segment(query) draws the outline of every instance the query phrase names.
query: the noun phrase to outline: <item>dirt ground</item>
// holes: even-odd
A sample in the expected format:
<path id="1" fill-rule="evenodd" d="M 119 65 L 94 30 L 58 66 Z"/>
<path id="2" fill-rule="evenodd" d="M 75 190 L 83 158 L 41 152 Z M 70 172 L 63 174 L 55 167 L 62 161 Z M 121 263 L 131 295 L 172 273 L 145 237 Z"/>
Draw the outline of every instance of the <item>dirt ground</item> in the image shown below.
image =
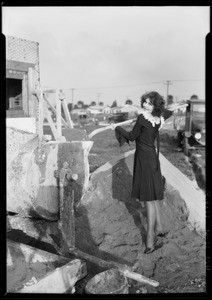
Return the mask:
<path id="1" fill-rule="evenodd" d="M 142 284 L 132 280 L 128 280 L 130 294 L 168 293 L 201 293 L 206 292 L 206 239 L 182 224 L 181 223 L 176 230 L 168 233 L 167 237 L 163 239 L 163 247 L 151 254 L 142 256 L 137 262 L 135 271 L 159 282 L 159 286 L 157 288 Z M 135 143 L 127 144 L 120 148 L 112 130 L 108 130 L 93 137 L 94 144 L 89 155 L 90 171 L 91 173 L 100 166 L 108 161 L 124 152 L 131 150 L 135 148 Z M 161 134 L 161 153 L 177 167 L 187 176 L 192 180 L 196 180 L 195 174 L 189 161 L 182 152 L 175 151 L 177 147 L 176 132 L 169 130 L 164 130 Z M 85 293 L 84 288 L 89 276 L 92 277 L 101 270 L 89 270 L 93 271 L 87 277 L 76 284 L 76 293 L 81 294 Z M 202 150 L 202 156 L 198 158 L 198 162 L 201 166 L 204 173 L 205 167 L 205 154 Z M 88 134 L 99 126 L 91 125 L 93 126 L 84 126 Z M 125 128 L 129 130 L 131 127 Z"/>
<path id="2" fill-rule="evenodd" d="M 129 290 L 130 294 L 163 293 L 201 293 L 206 291 L 206 245 L 205 238 L 192 231 L 187 227 L 180 226 L 175 232 L 169 232 L 168 236 L 163 240 L 164 246 L 159 250 L 151 254 L 143 261 L 138 262 L 137 272 L 143 272 L 144 275 L 157 281 L 161 284 L 156 288 L 147 285 L 143 285 L 133 281 L 129 281 L 130 286 Z M 126 144 L 120 148 L 114 136 L 114 131 L 108 130 L 93 137 L 94 144 L 89 154 L 90 171 L 92 172 L 100 166 L 121 153 L 128 151 L 135 148 L 135 143 Z M 184 155 L 184 153 L 177 150 L 177 146 L 176 131 L 172 130 L 162 130 L 160 137 L 161 143 L 160 150 L 163 155 L 183 173 L 191 180 L 196 180 L 197 178 L 189 158 Z M 197 153 L 202 156 L 197 157 L 196 161 L 201 168 L 203 178 L 205 175 L 205 151 L 200 149 Z M 84 126 L 88 134 L 94 130 L 94 126 Z M 197 183 L 201 189 L 201 185 L 197 180 Z M 130 126 L 125 129 L 130 130 Z"/>

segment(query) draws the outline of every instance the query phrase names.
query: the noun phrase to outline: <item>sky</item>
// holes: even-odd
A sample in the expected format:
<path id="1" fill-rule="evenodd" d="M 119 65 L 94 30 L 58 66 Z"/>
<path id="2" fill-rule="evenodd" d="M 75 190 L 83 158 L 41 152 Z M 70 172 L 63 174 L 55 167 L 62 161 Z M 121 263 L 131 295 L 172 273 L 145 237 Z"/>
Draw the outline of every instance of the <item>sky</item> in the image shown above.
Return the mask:
<path id="1" fill-rule="evenodd" d="M 124 105 L 127 99 L 131 99 L 133 103 L 139 105 L 141 95 L 148 91 L 156 91 L 166 98 L 168 89 L 168 94 L 173 95 L 175 101 L 189 99 L 191 95 L 196 94 L 201 99 L 205 99 L 205 39 L 209 29 L 209 6 L 144 6 L 72 7 L 52 7 L 48 6 L 20 7 L 2 7 L 2 30 L 3 34 L 39 42 L 40 72 L 41 85 L 45 87 L 64 89 L 68 102 L 72 102 L 72 94 L 74 103 L 81 101 L 89 105 L 92 101 L 103 102 L 104 106 L 112 104 L 115 99 L 118 105 Z M 168 87 L 166 81 L 171 81 Z"/>

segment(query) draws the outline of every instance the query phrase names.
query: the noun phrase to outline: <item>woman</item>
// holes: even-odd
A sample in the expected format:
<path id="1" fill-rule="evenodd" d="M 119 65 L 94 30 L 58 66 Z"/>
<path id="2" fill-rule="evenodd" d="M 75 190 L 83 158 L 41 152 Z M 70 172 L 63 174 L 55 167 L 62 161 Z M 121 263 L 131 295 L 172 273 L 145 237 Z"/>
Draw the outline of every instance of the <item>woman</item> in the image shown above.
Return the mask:
<path id="1" fill-rule="evenodd" d="M 119 142 L 120 146 L 125 142 L 136 141 L 136 149 L 134 159 L 133 177 L 132 192 L 131 196 L 145 202 L 147 213 L 147 233 L 145 254 L 148 254 L 163 246 L 156 244 L 157 240 L 157 236 L 166 236 L 163 232 L 160 216 L 159 201 L 164 198 L 164 185 L 161 173 L 159 158 L 159 130 L 164 123 L 164 121 L 172 115 L 171 111 L 165 109 L 165 100 L 156 92 L 150 92 L 145 94 L 141 98 L 141 105 L 142 109 L 132 130 L 133 131 L 128 132 L 118 125 L 115 129 L 116 138 Z M 157 140 L 157 153 L 155 146 L 155 140 Z"/>

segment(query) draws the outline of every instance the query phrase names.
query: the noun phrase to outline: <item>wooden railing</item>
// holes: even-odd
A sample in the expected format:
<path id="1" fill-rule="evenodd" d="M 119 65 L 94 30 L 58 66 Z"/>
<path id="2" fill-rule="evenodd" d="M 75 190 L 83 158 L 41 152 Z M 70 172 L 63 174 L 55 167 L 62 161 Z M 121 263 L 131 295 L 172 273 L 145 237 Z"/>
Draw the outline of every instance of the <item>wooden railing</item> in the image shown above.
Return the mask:
<path id="1" fill-rule="evenodd" d="M 62 125 L 63 125 L 67 128 L 73 128 L 73 122 L 72 122 L 65 97 L 65 95 L 62 90 L 56 89 L 42 89 L 41 87 L 41 89 L 33 91 L 32 93 L 37 96 L 39 102 L 38 105 L 37 119 L 38 121 L 37 132 L 40 139 L 42 139 L 43 133 L 43 128 L 44 114 L 46 115 L 49 125 L 52 131 L 54 137 L 56 141 L 64 141 L 66 140 L 64 136 L 62 136 Z M 49 93 L 55 93 L 56 105 L 56 109 L 50 102 L 45 95 Z M 54 112 L 56 116 L 56 125 L 53 120 L 50 112 L 48 108 L 51 108 L 52 112 Z M 61 108 L 62 106 L 65 114 L 66 120 L 62 117 L 61 112 Z"/>

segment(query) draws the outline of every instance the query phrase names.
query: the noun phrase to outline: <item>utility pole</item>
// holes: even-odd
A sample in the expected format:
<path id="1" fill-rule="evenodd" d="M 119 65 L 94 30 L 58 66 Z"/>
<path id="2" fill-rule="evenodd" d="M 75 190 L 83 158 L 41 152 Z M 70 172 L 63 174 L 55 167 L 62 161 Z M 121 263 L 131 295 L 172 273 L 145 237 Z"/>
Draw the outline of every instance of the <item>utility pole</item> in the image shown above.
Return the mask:
<path id="1" fill-rule="evenodd" d="M 169 89 L 169 85 L 173 84 L 170 82 L 172 81 L 167 80 L 166 83 L 163 84 L 167 85 L 167 99 L 168 101 Z"/>
<path id="2" fill-rule="evenodd" d="M 74 108 L 74 90 L 76 89 L 72 88 L 71 87 L 72 95 L 72 111 Z"/>
<path id="3" fill-rule="evenodd" d="M 97 102 L 99 106 L 100 93 L 97 94 L 98 99 Z"/>

